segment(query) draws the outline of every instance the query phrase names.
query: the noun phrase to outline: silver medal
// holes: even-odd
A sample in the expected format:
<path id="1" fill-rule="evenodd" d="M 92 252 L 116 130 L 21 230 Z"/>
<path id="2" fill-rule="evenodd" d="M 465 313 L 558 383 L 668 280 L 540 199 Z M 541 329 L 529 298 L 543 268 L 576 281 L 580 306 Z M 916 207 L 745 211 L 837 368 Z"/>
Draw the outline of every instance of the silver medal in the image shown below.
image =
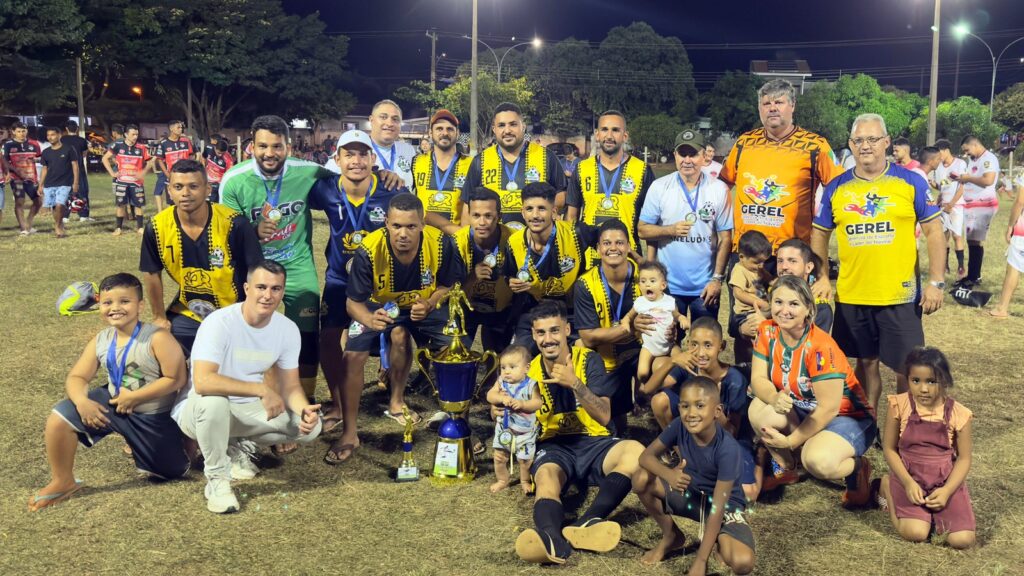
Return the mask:
<path id="1" fill-rule="evenodd" d="M 523 282 L 530 282 L 531 278 L 530 272 L 526 270 L 520 270 L 516 277 Z"/>
<path id="2" fill-rule="evenodd" d="M 518 186 L 516 182 L 515 181 L 511 181 L 509 182 L 508 182 L 505 189 L 508 191 L 514 191 L 518 190 Z"/>
<path id="3" fill-rule="evenodd" d="M 497 259 L 495 255 L 491 253 L 486 255 L 483 261 L 484 264 L 489 267 L 494 267 L 497 263 Z"/>
<path id="4" fill-rule="evenodd" d="M 613 202 L 611 198 L 606 198 L 601 202 L 601 207 L 606 210 L 610 210 L 613 206 Z"/>
<path id="5" fill-rule="evenodd" d="M 267 216 L 267 220 L 272 222 L 276 222 L 280 220 L 283 216 L 281 210 L 275 208 L 268 211 Z"/>
<path id="6" fill-rule="evenodd" d="M 439 203 L 443 201 L 445 197 L 445 195 L 441 192 L 437 192 L 433 197 L 434 201 Z"/>
<path id="7" fill-rule="evenodd" d="M 357 244 L 361 244 L 363 240 L 363 234 L 359 232 L 355 232 L 352 236 L 352 243 Z"/>
<path id="8" fill-rule="evenodd" d="M 685 218 L 686 222 L 691 223 L 691 224 L 696 222 L 697 220 L 697 214 L 693 212 L 689 213 L 685 216 Z"/>
<path id="9" fill-rule="evenodd" d="M 511 431 L 507 430 L 503 430 L 498 437 L 498 442 L 503 446 L 509 446 L 512 444 L 513 436 Z"/>

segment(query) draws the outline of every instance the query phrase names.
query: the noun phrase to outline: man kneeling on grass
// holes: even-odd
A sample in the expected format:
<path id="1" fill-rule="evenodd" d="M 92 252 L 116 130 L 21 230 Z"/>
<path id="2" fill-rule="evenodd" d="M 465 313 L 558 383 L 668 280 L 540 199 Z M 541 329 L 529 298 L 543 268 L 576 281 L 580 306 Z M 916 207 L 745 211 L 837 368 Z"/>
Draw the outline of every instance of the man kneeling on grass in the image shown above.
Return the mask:
<path id="1" fill-rule="evenodd" d="M 141 282 L 132 274 L 120 273 L 105 278 L 99 286 L 99 312 L 108 325 L 91 339 L 67 377 L 66 386 L 68 397 L 55 407 L 47 420 L 45 432 L 46 451 L 52 477 L 51 482 L 30 499 L 28 506 L 31 512 L 62 502 L 81 489 L 81 483 L 74 478 L 73 467 L 78 442 L 90 448 L 113 431 L 122 435 L 131 449 L 137 468 L 142 472 L 161 479 L 179 478 L 189 470 L 189 461 L 182 446 L 182 435 L 169 415 L 177 391 L 186 383 L 186 372 L 182 350 L 169 332 L 139 320 L 143 292 Z M 88 390 L 89 384 L 103 363 L 107 372 L 107 386 Z"/>
<path id="2" fill-rule="evenodd" d="M 191 356 L 191 386 L 187 398 L 176 405 L 173 416 L 185 434 L 197 441 L 205 459 L 207 509 L 218 514 L 237 511 L 240 505 L 230 486 L 230 480 L 251 479 L 259 471 L 239 442 L 245 439 L 263 445 L 312 442 L 322 430 L 317 405 L 310 405 L 300 384 L 298 366 L 301 341 L 298 328 L 294 322 L 276 311 L 285 294 L 286 270 L 274 260 L 263 260 L 248 269 L 244 301 L 214 311 L 200 324 Z"/>

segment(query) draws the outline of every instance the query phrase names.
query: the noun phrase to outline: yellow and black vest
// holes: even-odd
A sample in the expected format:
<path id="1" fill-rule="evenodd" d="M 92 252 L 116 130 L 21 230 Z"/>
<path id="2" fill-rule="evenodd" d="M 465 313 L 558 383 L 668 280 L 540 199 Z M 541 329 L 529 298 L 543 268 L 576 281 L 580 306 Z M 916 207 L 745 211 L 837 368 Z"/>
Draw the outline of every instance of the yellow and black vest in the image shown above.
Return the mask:
<path id="1" fill-rule="evenodd" d="M 457 156 L 456 164 L 450 175 L 451 190 L 436 190 L 437 183 L 435 179 L 434 171 L 435 167 L 433 154 L 420 154 L 413 161 L 412 171 L 417 195 L 423 204 L 425 212 L 442 215 L 455 224 L 460 224 L 461 215 L 463 207 L 461 193 L 472 158 L 468 156 Z"/>
<path id="2" fill-rule="evenodd" d="M 644 161 L 628 154 L 628 159 L 622 167 L 618 189 L 611 194 L 612 206 L 606 209 L 603 205 L 605 198 L 602 190 L 597 155 L 582 160 L 578 165 L 577 170 L 583 202 L 580 220 L 591 225 L 597 225 L 608 219 L 619 219 L 627 226 L 631 249 L 639 253 L 638 238 L 636 228 L 640 209 L 639 200 L 644 184 L 644 178 L 647 172 L 647 166 Z M 597 252 L 591 247 L 587 252 L 588 263 L 600 260 Z"/>
<path id="3" fill-rule="evenodd" d="M 228 240 L 235 222 L 234 217 L 240 213 L 218 203 L 208 203 L 210 210 L 206 233 L 209 251 L 207 263 L 183 261 L 182 240 L 183 232 L 178 222 L 174 206 L 168 207 L 154 216 L 152 222 L 162 264 L 167 273 L 179 286 L 178 301 L 183 307 L 180 313 L 199 322 L 214 310 L 236 303 L 240 299 L 234 281 L 234 262 Z"/>
<path id="4" fill-rule="evenodd" d="M 580 276 L 579 281 L 592 296 L 601 328 L 608 328 L 613 326 L 613 313 L 611 307 L 610 296 L 606 290 L 601 279 L 599 266 L 595 266 Z M 616 344 L 606 343 L 597 347 L 596 350 L 601 356 L 608 371 L 617 368 Z M 632 260 L 626 259 L 632 270 L 631 284 L 633 301 L 638 300 L 641 296 L 638 279 L 638 265 Z M 625 316 L 630 310 L 624 308 L 621 313 Z"/>
<path id="5" fill-rule="evenodd" d="M 541 280 L 532 258 L 528 269 L 531 276 L 531 286 L 529 292 L 536 300 L 548 297 L 563 297 L 567 295 L 581 272 L 587 268 L 586 263 L 583 259 L 583 250 L 573 223 L 557 220 L 553 223 L 556 230 L 555 246 L 557 250 L 558 264 L 562 275 Z M 527 255 L 526 228 L 512 233 L 508 241 L 514 260 L 516 270 L 522 270 Z M 555 257 L 556 253 L 548 256 Z"/>
<path id="6" fill-rule="evenodd" d="M 503 161 L 498 145 L 493 145 L 481 151 L 481 185 L 497 192 L 500 198 L 502 214 L 502 221 L 510 225 L 513 230 L 523 229 L 522 218 L 522 203 L 521 192 L 525 185 L 534 182 L 548 182 L 547 163 L 547 150 L 538 144 L 529 141 L 525 146 L 523 161 L 525 165 L 523 182 L 516 182 L 518 189 L 510 192 L 504 188 L 507 184 Z"/>
<path id="7" fill-rule="evenodd" d="M 388 232 L 386 228 L 375 230 L 365 237 L 360 248 L 366 251 L 370 259 L 373 284 L 372 300 L 382 304 L 389 301 L 394 301 L 403 309 L 409 309 L 418 298 L 429 298 L 436 290 L 437 274 L 441 264 L 443 239 L 444 235 L 439 229 L 425 224 L 422 233 L 418 262 L 421 283 L 418 289 L 398 291 L 394 285 L 394 272 L 392 255 L 388 245 Z"/>
<path id="8" fill-rule="evenodd" d="M 610 435 L 610 431 L 596 420 L 579 405 L 573 392 L 556 384 L 550 385 L 543 382 L 547 377 L 543 365 L 542 356 L 538 355 L 530 364 L 527 376 L 537 382 L 542 400 L 542 407 L 536 412 L 539 429 L 538 440 L 543 441 L 559 436 L 570 435 L 580 435 L 597 437 Z M 583 384 L 587 385 L 586 365 L 588 356 L 597 353 L 589 349 L 580 347 L 571 347 L 572 362 L 574 371 Z"/>
<path id="9" fill-rule="evenodd" d="M 506 257 L 505 250 L 512 232 L 508 227 L 499 223 L 500 238 L 496 255 L 497 262 L 492 279 L 478 281 L 474 284 L 472 292 L 468 296 L 476 309 L 481 312 L 496 312 L 504 310 L 509 306 L 512 298 L 512 293 L 505 278 L 500 275 Z M 454 236 L 459 251 L 466 268 L 466 278 L 470 277 L 474 272 L 473 253 L 470 236 L 470 227 L 466 226 L 458 230 Z"/>

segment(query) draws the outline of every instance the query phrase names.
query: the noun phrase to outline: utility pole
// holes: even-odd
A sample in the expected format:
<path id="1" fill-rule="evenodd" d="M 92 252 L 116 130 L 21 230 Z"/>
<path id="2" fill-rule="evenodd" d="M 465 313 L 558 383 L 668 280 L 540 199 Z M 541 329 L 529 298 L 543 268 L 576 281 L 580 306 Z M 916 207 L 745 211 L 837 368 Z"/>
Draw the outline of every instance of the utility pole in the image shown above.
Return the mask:
<path id="1" fill-rule="evenodd" d="M 940 30 L 941 22 L 940 18 L 941 0 L 934 0 L 935 4 L 933 29 L 931 68 L 929 111 L 927 126 L 927 136 L 926 145 L 933 145 L 936 135 L 936 117 L 937 101 L 939 54 L 939 48 Z"/>
<path id="2" fill-rule="evenodd" d="M 77 57 L 76 60 L 77 97 L 77 109 L 79 124 L 79 135 L 84 137 L 86 133 L 86 121 L 84 109 L 84 100 L 82 84 L 83 84 L 82 69 L 82 62 L 81 57 Z"/>
<path id="3" fill-rule="evenodd" d="M 478 53 L 477 49 L 478 37 L 478 0 L 473 0 L 472 7 L 472 36 L 471 59 L 471 87 L 470 118 L 471 122 L 470 139 L 470 151 L 471 155 L 475 153 L 478 145 L 478 79 L 477 75 Z"/>
<path id="4" fill-rule="evenodd" d="M 431 38 L 431 71 L 430 75 L 431 91 L 436 90 L 436 65 L 437 61 L 436 56 L 436 52 L 437 34 L 436 30 L 426 31 L 426 37 Z"/>
<path id="5" fill-rule="evenodd" d="M 955 100 L 958 96 L 959 75 L 960 61 L 962 42 L 959 42 L 957 48 L 956 66 L 955 69 L 954 84 L 953 99 Z"/>

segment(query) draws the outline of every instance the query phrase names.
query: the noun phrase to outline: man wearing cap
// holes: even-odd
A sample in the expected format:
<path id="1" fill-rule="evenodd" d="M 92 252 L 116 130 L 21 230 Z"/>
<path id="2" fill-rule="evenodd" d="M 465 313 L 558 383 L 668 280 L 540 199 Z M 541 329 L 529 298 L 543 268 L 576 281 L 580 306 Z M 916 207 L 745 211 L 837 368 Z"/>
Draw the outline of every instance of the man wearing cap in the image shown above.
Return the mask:
<path id="1" fill-rule="evenodd" d="M 629 136 L 624 115 L 616 110 L 608 110 L 600 116 L 594 133 L 595 139 L 599 146 L 597 154 L 579 162 L 568 183 L 566 216 L 569 221 L 580 220 L 591 225 L 599 225 L 608 220 L 620 220 L 627 226 L 630 251 L 639 255 L 641 248 L 637 231 L 638 218 L 649 188 L 655 177 L 652 169 L 642 160 L 627 153 L 623 147 Z M 592 265 L 601 259 L 593 248 L 587 251 L 587 259 Z"/>
<path id="2" fill-rule="evenodd" d="M 463 204 L 461 190 L 466 181 L 466 177 L 472 158 L 460 155 L 456 145 L 459 133 L 459 120 L 449 111 L 441 108 L 431 118 L 430 125 L 431 137 L 434 144 L 432 154 L 429 150 L 415 157 L 412 170 L 414 179 L 413 186 L 416 194 L 424 205 L 426 224 L 436 227 L 449 234 L 454 234 L 459 229 L 463 210 Z"/>
<path id="3" fill-rule="evenodd" d="M 352 322 L 346 310 L 346 293 L 353 254 L 369 233 L 383 227 L 389 201 L 398 191 L 387 190 L 372 170 L 376 159 L 369 134 L 359 130 L 350 130 L 339 136 L 334 159 L 342 174 L 319 178 L 309 194 L 309 205 L 311 209 L 324 211 L 330 224 L 330 235 L 325 251 L 327 262 L 326 280 L 320 307 L 320 361 L 333 401 L 324 412 L 324 431 L 330 431 L 344 417 L 345 431 L 328 453 L 327 460 L 336 463 L 347 459 L 351 452 L 339 454 L 341 445 L 356 443 L 355 424 L 360 388 L 351 388 L 357 393 L 350 399 L 343 395 L 345 361 L 342 351 L 342 336 Z"/>
<path id="4" fill-rule="evenodd" d="M 371 144 L 376 158 L 376 165 L 379 170 L 396 173 L 402 180 L 405 187 L 409 188 L 413 187 L 412 162 L 417 153 L 416 149 L 412 144 L 399 139 L 402 122 L 402 112 L 399 106 L 392 100 L 386 99 L 378 102 L 373 106 L 369 119 Z M 340 169 L 332 159 L 324 167 L 340 174 Z M 389 180 L 385 179 L 386 184 L 393 186 Z"/>
<path id="5" fill-rule="evenodd" d="M 554 151 L 545 148 L 534 142 L 525 142 L 525 126 L 520 108 L 513 103 L 505 102 L 496 107 L 492 127 L 496 143 L 482 151 L 472 161 L 462 191 L 462 202 L 466 204 L 469 191 L 481 186 L 494 190 L 499 195 L 502 211 L 502 222 L 514 230 L 525 229 L 525 222 L 522 212 L 523 204 L 521 194 L 527 184 L 545 182 L 554 188 L 557 194 L 555 202 L 556 211 L 560 212 L 565 203 L 565 178 L 562 165 Z"/>
<path id="6" fill-rule="evenodd" d="M 453 239 L 436 228 L 423 223 L 423 205 L 414 194 L 399 193 L 389 200 L 385 226 L 367 235 L 353 256 L 347 287 L 347 312 L 354 322 L 350 325 L 344 363 L 345 375 L 343 397 L 357 401 L 363 387 L 365 362 L 370 352 L 380 347 L 382 367 L 387 370 L 391 391 L 389 405 L 384 415 L 404 426 L 405 391 L 412 360 L 411 339 L 419 346 L 437 349 L 450 343 L 452 339 L 441 332 L 448 320 L 448 305 L 438 305 L 454 284 L 463 280 L 464 274 L 458 263 L 457 249 Z M 345 434 L 332 448 L 326 459 L 329 464 L 347 460 L 359 445 L 356 427 L 357 410 L 346 407 Z M 418 423 L 420 416 L 411 411 L 411 418 Z M 472 342 L 462 341 L 468 347 Z"/>
<path id="7" fill-rule="evenodd" d="M 639 234 L 668 270 L 669 293 L 675 298 L 679 312 L 686 315 L 688 309 L 691 322 L 702 316 L 718 317 L 719 300 L 732 241 L 733 217 L 729 192 L 725 184 L 704 174 L 702 169 L 705 163 L 703 135 L 693 127 L 679 133 L 675 140 L 674 155 L 677 171 L 655 180 L 650 189 L 640 214 Z"/>

